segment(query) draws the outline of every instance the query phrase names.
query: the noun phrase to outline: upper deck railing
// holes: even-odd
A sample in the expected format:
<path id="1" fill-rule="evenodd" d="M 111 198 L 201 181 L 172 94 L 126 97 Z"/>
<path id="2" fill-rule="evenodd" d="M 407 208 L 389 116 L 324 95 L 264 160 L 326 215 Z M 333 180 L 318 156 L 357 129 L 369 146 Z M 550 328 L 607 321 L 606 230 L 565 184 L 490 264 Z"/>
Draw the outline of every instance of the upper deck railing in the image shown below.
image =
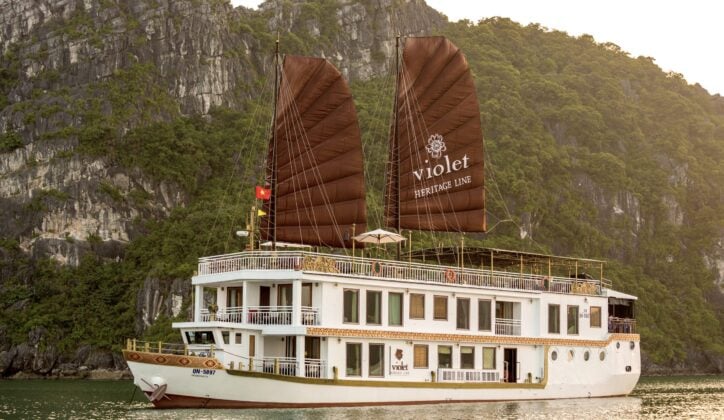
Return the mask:
<path id="1" fill-rule="evenodd" d="M 209 275 L 246 270 L 291 270 L 327 274 L 346 277 L 363 277 L 427 283 L 520 290 L 543 291 L 569 294 L 602 295 L 602 287 L 611 287 L 597 279 L 583 279 L 514 272 L 490 270 L 408 262 L 384 260 L 300 251 L 253 251 L 200 258 L 198 275 Z"/>

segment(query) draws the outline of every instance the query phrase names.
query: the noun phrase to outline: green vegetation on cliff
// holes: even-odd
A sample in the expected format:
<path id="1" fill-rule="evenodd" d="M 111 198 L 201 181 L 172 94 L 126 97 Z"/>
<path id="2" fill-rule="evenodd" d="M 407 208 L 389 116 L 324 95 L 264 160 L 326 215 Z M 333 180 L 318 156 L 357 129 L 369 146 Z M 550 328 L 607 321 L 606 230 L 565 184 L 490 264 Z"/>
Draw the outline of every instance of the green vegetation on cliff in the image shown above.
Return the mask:
<path id="1" fill-rule="evenodd" d="M 697 358 L 724 355 L 724 313 L 720 291 L 715 288 L 713 269 L 704 265 L 722 234 L 724 223 L 724 99 L 687 84 L 680 75 L 663 73 L 648 57 L 632 58 L 613 44 L 596 44 L 588 35 L 576 38 L 533 25 L 523 27 L 507 19 L 494 18 L 475 24 L 464 22 L 450 24 L 441 31 L 465 51 L 477 85 L 486 142 L 490 234 L 470 237 L 471 243 L 612 260 L 606 273 L 616 288 L 639 296 L 638 317 L 644 353 L 656 364 L 674 366 Z M 164 220 L 138 221 L 139 237 L 129 244 L 121 261 L 109 261 L 91 253 L 75 268 L 25 256 L 11 239 L 0 242 L 0 328 L 12 343 L 22 343 L 30 330 L 42 325 L 65 352 L 80 343 L 111 347 L 134 335 L 137 293 L 149 277 L 166 283 L 190 277 L 200 256 L 239 250 L 240 242 L 232 233 L 242 225 L 262 168 L 270 110 L 268 93 L 257 95 L 257 85 L 244 95 L 256 98 L 245 103 L 244 110 L 214 109 L 206 116 L 176 116 L 167 96 L 154 87 L 154 67 L 136 64 L 95 88 L 123 113 L 101 113 L 101 102 L 83 102 L 79 112 L 85 123 L 77 130 L 81 153 L 107 156 L 122 166 L 137 168 L 155 179 L 173 182 L 189 194 L 189 202 Z M 379 226 L 388 122 L 393 84 L 388 76 L 352 84 L 363 133 L 367 166 L 370 227 Z M 289 36 L 288 52 L 301 53 L 316 50 L 311 36 Z M 167 338 L 171 317 L 163 317 L 145 333 L 156 338 Z M 302 13 L 310 19 L 329 14 L 330 1 L 303 8 Z M 339 34 L 334 22 L 322 22 L 322 44 L 330 45 Z M 0 152 L 20 147 L 15 136 L 0 133 Z M 149 199 L 141 194 L 124 197 L 107 185 L 103 190 L 117 201 Z M 237 29 L 257 36 L 263 27 L 256 18 Z M 0 73 L 2 90 L 14 82 L 11 72 Z M 137 128 L 123 132 L 128 120 L 143 121 Z M 137 98 L 130 105 L 126 99 L 130 93 Z M 178 319 L 186 319 L 189 313 L 183 310 Z M 521 239 L 521 226 L 529 233 Z M 422 234 L 422 242 L 433 240 Z"/>

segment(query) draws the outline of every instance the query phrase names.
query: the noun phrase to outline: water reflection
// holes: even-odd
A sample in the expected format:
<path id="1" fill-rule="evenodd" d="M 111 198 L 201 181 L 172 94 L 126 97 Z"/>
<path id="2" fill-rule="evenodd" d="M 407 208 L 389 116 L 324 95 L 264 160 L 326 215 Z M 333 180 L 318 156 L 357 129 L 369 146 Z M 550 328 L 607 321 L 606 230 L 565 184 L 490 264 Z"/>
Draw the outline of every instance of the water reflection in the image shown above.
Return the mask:
<path id="1" fill-rule="evenodd" d="M 130 382 L 100 381 L 54 381 L 50 380 L 28 381 L 0 381 L 0 418 L 71 418 L 174 419 L 183 418 L 206 419 L 342 419 L 359 420 L 372 418 L 401 420 L 426 418 L 435 419 L 549 419 L 572 418 L 601 419 L 662 418 L 724 418 L 724 376 L 703 377 L 673 377 L 643 378 L 631 397 L 586 399 L 404 406 L 281 410 L 154 410 L 138 392 L 132 402 L 133 387 Z"/>

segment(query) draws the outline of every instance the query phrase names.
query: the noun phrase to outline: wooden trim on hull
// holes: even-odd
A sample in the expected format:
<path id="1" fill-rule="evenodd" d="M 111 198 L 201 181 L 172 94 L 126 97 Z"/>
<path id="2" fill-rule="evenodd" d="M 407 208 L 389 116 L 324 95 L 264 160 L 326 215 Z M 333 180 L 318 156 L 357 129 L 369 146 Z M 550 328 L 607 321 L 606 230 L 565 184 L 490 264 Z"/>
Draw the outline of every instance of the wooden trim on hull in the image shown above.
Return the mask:
<path id="1" fill-rule="evenodd" d="M 190 408 L 231 409 L 291 408 L 314 408 L 337 407 L 356 407 L 379 406 L 401 406 L 414 405 L 437 404 L 476 403 L 486 402 L 513 401 L 504 399 L 484 400 L 477 399 L 465 400 L 435 400 L 379 402 L 379 401 L 344 403 L 280 403 L 245 401 L 226 400 L 210 398 L 192 397 L 179 395 L 167 394 L 168 399 L 165 397 L 157 401 L 153 402 L 155 408 L 160 409 Z"/>
<path id="2" fill-rule="evenodd" d="M 421 333 L 401 331 L 349 329 L 312 327 L 307 327 L 307 335 L 311 336 L 330 337 L 385 339 L 396 340 L 475 343 L 494 344 L 525 345 L 566 346 L 578 346 L 605 347 L 613 341 L 640 341 L 640 334 L 611 333 L 606 340 L 595 340 L 560 338 L 526 337 L 513 336 L 491 335 L 448 334 L 434 333 Z"/>
<path id="3" fill-rule="evenodd" d="M 125 360 L 128 362 L 134 362 L 151 364 L 169 366 L 174 366 L 191 368 L 212 369 L 216 369 L 220 370 L 224 368 L 218 360 L 214 358 L 185 355 L 180 355 L 140 351 L 124 350 L 122 352 Z"/>

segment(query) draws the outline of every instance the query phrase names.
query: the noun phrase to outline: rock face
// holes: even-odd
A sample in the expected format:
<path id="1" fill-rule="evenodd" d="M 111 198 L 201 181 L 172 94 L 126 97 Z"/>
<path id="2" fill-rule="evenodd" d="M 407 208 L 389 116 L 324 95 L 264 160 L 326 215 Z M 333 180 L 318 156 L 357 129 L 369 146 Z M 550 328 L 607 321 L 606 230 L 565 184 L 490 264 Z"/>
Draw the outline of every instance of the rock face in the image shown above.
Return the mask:
<path id="1" fill-rule="evenodd" d="M 364 79 L 388 72 L 393 64 L 395 35 L 428 34 L 447 20 L 420 0 L 368 2 L 344 0 L 319 4 L 301 2 L 267 1 L 258 11 L 232 7 L 227 1 L 169 0 L 7 0 L 0 4 L 0 209 L 0 238 L 16 238 L 22 251 L 36 258 L 50 257 L 63 264 L 76 266 L 88 251 L 112 259 L 123 258 L 125 245 L 139 235 L 138 221 L 165 218 L 173 208 L 188 204 L 188 192 L 175 183 L 153 179 L 138 168 L 119 165 L 118 160 L 102 151 L 91 151 L 94 138 L 120 138 L 135 127 L 184 115 L 204 115 L 215 106 L 238 107 L 252 82 L 271 71 L 273 48 L 262 41 L 278 30 L 282 33 L 283 51 L 328 57 L 350 79 Z M 51 345 L 42 344 L 44 332 L 33 330 L 25 343 L 18 345 L 0 344 L 0 377 L 22 372 L 45 375 L 77 376 L 94 369 L 123 369 L 124 363 L 109 352 L 81 346 L 73 357 L 64 356 Z M 164 280 L 148 277 L 138 293 L 136 327 L 141 332 L 161 316 L 179 316 L 190 296 L 189 279 Z M 294 36 L 316 37 L 322 33 L 334 35 L 315 44 L 314 51 L 295 51 Z M 98 125 L 101 132 L 88 132 L 87 127 Z M 251 31 L 252 22 L 263 22 Z"/>

